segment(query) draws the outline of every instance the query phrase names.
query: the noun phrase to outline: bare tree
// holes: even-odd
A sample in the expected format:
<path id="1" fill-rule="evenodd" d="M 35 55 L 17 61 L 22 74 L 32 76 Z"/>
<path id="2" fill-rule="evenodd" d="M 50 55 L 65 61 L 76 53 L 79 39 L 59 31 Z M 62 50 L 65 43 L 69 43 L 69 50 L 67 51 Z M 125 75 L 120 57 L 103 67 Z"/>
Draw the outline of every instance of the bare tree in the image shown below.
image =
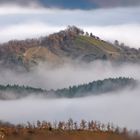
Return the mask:
<path id="1" fill-rule="evenodd" d="M 83 131 L 84 130 L 86 129 L 86 123 L 88 123 L 84 120 L 81 120 L 80 127 Z"/>
<path id="2" fill-rule="evenodd" d="M 74 123 L 72 119 L 70 118 L 67 123 L 69 131 L 70 130 L 74 129 L 73 128 L 73 125 Z"/>

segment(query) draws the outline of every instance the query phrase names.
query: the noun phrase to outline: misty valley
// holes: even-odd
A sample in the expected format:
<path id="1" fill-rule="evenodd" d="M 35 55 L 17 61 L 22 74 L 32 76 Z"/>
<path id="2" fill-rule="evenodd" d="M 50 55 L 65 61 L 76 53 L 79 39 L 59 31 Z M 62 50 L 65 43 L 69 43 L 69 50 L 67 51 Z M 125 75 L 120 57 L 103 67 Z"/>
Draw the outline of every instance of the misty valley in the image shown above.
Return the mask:
<path id="1" fill-rule="evenodd" d="M 1 120 L 5 122 L 10 122 L 16 124 L 20 123 L 33 122 L 46 120 L 51 122 L 56 121 L 66 120 L 69 118 L 73 118 L 76 122 L 83 119 L 90 120 L 100 120 L 102 123 L 111 122 L 122 127 L 127 127 L 128 129 L 139 130 L 140 128 L 138 123 L 140 111 L 135 109 L 139 106 L 139 73 L 140 67 L 138 63 L 133 64 L 128 62 L 124 64 L 114 64 L 107 61 L 98 60 L 87 64 L 80 62 L 76 63 L 68 62 L 57 67 L 48 66 L 47 63 L 42 63 L 35 67 L 29 71 L 11 69 L 5 68 L 1 68 L 1 72 L 0 77 L 2 79 L 0 82 L 0 100 Z M 96 79 L 93 81 L 91 80 Z"/>
<path id="2" fill-rule="evenodd" d="M 139 5 L 140 3 L 135 0 L 132 2 L 128 0 L 124 2 L 121 0 L 116 1 L 112 0 L 104 2 L 101 0 L 79 0 L 65 3 L 65 0 L 55 1 L 38 0 L 32 1 L 12 0 L 2 0 L 0 3 L 0 140 L 92 140 L 140 140 L 140 112 L 139 108 L 140 104 L 140 48 L 139 44 L 140 24 L 140 18 L 136 15 L 140 15 Z"/>

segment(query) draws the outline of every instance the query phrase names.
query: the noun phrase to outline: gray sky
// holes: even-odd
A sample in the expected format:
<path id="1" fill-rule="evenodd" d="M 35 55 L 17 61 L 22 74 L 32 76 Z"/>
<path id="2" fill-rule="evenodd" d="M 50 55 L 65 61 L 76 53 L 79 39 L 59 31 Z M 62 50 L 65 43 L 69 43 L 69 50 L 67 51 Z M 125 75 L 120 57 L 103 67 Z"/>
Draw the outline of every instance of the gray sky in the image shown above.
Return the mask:
<path id="1" fill-rule="evenodd" d="M 138 0 L 23 0 L 25 1 L 21 0 L 1 0 L 0 3 L 3 4 L 15 4 L 27 6 L 27 5 L 29 6 L 33 5 L 35 6 L 40 5 L 46 7 L 54 7 L 68 9 L 83 9 L 85 10 L 97 8 L 101 8 L 116 7 L 121 7 L 132 6 L 136 6 L 140 5 L 140 1 Z"/>
<path id="2" fill-rule="evenodd" d="M 140 32 L 140 7 L 132 7 L 118 8 L 114 8 L 106 9 L 102 8 L 93 10 L 81 10 L 55 9 L 45 8 L 45 9 L 40 7 L 35 9 L 33 8 L 22 7 L 16 6 L 1 6 L 0 9 L 0 42 L 5 42 L 14 39 L 23 39 L 43 36 L 47 35 L 51 33 L 58 32 L 59 30 L 64 29 L 69 25 L 75 25 L 100 37 L 105 40 L 113 42 L 113 41 L 117 39 L 121 42 L 123 42 L 131 47 L 140 48 L 140 40 L 139 36 Z"/>

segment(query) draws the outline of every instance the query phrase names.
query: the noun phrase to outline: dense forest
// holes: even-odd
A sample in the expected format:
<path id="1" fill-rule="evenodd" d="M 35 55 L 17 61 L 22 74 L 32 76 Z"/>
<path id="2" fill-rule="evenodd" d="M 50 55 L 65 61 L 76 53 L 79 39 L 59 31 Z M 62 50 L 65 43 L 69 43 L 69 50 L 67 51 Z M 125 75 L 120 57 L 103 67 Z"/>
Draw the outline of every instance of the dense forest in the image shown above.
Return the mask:
<path id="1" fill-rule="evenodd" d="M 81 97 L 93 95 L 97 95 L 110 92 L 115 91 L 121 90 L 127 88 L 132 89 L 136 87 L 138 82 L 135 80 L 131 78 L 125 78 L 119 77 L 121 78 L 112 78 L 101 80 L 90 82 L 91 83 L 75 86 L 71 86 L 68 88 L 61 89 L 55 90 L 46 90 L 39 88 L 35 88 L 26 86 L 12 85 L 8 85 L 6 86 L 0 85 L 0 99 L 6 99 L 4 100 L 11 99 L 17 99 L 26 97 L 31 96 L 37 96 L 49 98 L 68 98 Z"/>
<path id="2" fill-rule="evenodd" d="M 58 97 L 70 97 L 68 98 L 77 97 L 81 97 L 93 95 L 98 95 L 104 93 L 110 92 L 113 91 L 113 92 L 119 90 L 125 89 L 125 88 L 129 87 L 130 89 L 135 87 L 136 85 L 136 81 L 134 79 L 130 78 L 123 78 L 122 77 L 114 79 L 112 78 L 101 80 L 90 82 L 90 83 L 77 86 L 69 87 L 68 89 L 64 88 L 66 89 L 62 89 L 55 91 L 55 92 Z"/>

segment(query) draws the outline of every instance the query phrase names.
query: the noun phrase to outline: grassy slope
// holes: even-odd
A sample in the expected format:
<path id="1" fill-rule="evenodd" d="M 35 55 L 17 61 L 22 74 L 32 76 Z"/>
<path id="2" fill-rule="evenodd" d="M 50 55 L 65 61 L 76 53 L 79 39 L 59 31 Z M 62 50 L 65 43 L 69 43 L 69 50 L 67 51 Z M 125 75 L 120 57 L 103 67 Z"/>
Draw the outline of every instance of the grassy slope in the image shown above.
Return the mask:
<path id="1" fill-rule="evenodd" d="M 77 46 L 82 47 L 80 48 L 86 51 L 89 51 L 90 53 L 94 53 L 98 55 L 104 54 L 111 55 L 115 58 L 116 56 L 117 58 L 120 54 L 119 50 L 116 48 L 111 44 L 109 44 L 109 43 L 102 40 L 96 39 L 92 37 L 86 36 L 79 36 L 76 38 L 76 42 Z"/>
<path id="2" fill-rule="evenodd" d="M 59 57 L 58 59 L 57 55 L 54 54 L 46 48 L 44 47 L 34 47 L 27 49 L 27 50 L 24 54 L 24 61 L 25 63 L 32 62 L 36 63 L 41 60 L 42 61 L 48 60 L 46 61 L 50 62 L 58 62 L 59 61 Z"/>
<path id="3" fill-rule="evenodd" d="M 103 55 L 111 56 L 113 58 L 118 58 L 120 54 L 119 50 L 112 45 L 102 40 L 96 39 L 92 37 L 86 36 L 80 36 L 80 35 L 75 38 L 75 39 L 70 41 L 68 47 L 65 41 L 63 45 L 64 45 L 66 49 L 65 50 L 61 50 L 61 48 L 57 47 L 57 52 L 61 51 L 59 56 L 57 55 L 52 51 L 51 51 L 46 47 L 34 47 L 27 49 L 25 53 L 23 54 L 24 58 L 23 58 L 25 63 L 30 62 L 35 62 L 35 64 L 38 60 L 45 61 L 43 60 L 47 60 L 50 62 L 56 62 L 60 61 L 60 56 L 64 58 L 66 53 L 71 53 L 71 55 L 76 53 L 78 57 L 79 56 L 83 56 L 93 54 L 97 57 L 95 58 L 102 58 Z M 69 49 L 71 50 L 70 52 L 68 51 Z"/>

